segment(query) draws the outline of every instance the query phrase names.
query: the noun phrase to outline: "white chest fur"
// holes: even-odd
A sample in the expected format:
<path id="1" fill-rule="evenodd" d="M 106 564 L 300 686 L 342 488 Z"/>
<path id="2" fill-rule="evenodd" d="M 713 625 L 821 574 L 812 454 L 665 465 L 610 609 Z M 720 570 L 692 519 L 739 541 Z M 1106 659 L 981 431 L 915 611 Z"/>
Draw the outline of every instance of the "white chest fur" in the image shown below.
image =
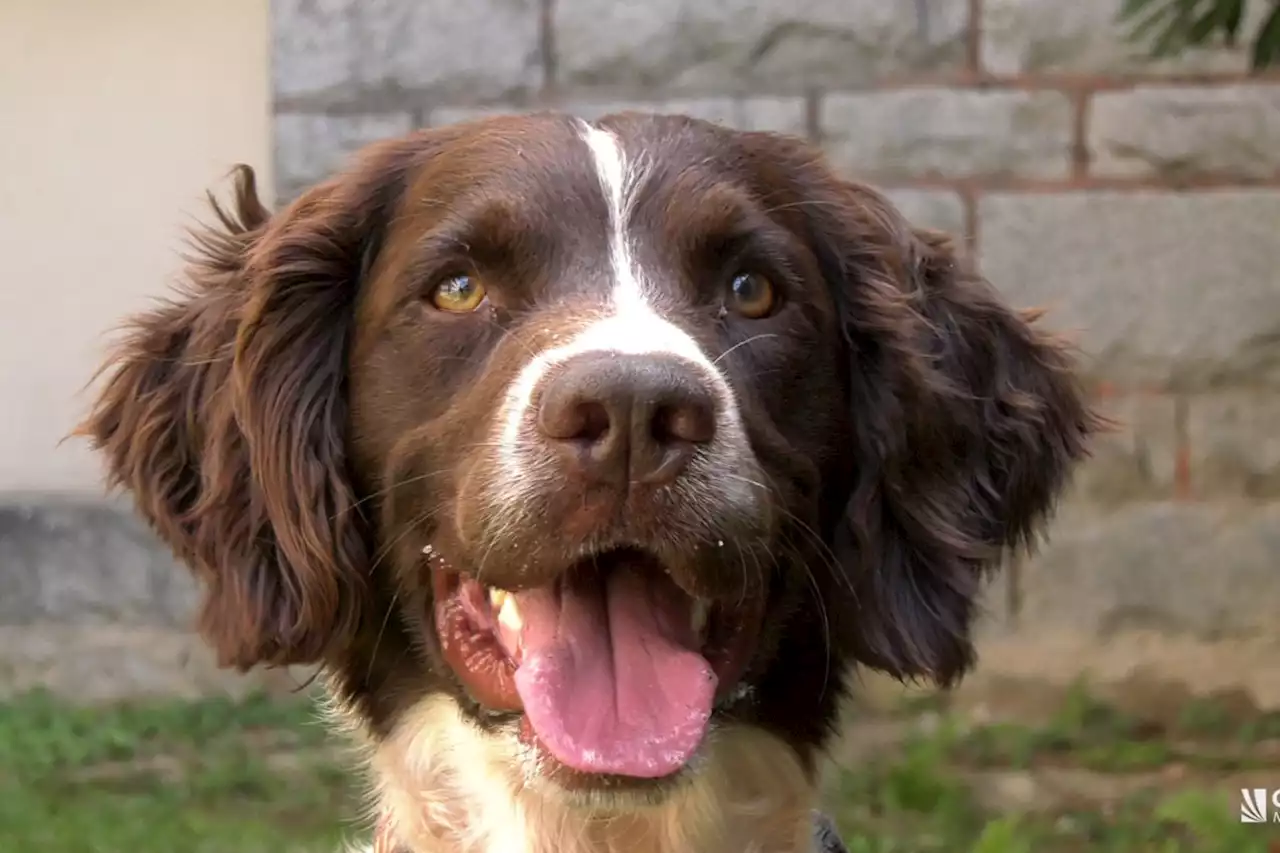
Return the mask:
<path id="1" fill-rule="evenodd" d="M 539 779 L 530 757 L 513 737 L 487 734 L 463 717 L 450 697 L 428 697 L 403 719 L 389 738 L 368 746 L 378 811 L 387 816 L 403 853 L 806 853 L 810 850 L 815 787 L 793 751 L 777 737 L 750 726 L 722 726 L 710 734 L 695 777 L 656 805 L 634 797 L 614 797 L 587 804 Z"/>

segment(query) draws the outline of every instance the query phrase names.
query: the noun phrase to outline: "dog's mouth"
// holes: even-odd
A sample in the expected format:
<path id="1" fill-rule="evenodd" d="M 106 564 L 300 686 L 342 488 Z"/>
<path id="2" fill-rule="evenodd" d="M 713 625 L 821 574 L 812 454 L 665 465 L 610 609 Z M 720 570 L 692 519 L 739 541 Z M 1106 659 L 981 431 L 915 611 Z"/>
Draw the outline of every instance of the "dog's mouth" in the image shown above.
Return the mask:
<path id="1" fill-rule="evenodd" d="M 538 749 L 567 768 L 582 773 L 660 780 L 681 770 L 696 753 L 705 736 L 716 704 L 732 696 L 756 646 L 764 605 L 750 602 L 713 602 L 689 595 L 674 581 L 658 559 L 642 551 L 628 548 L 609 551 L 579 562 L 547 586 L 512 592 L 486 586 L 468 575 L 433 566 L 435 623 L 444 657 L 473 698 L 490 710 L 523 713 L 522 734 Z"/>

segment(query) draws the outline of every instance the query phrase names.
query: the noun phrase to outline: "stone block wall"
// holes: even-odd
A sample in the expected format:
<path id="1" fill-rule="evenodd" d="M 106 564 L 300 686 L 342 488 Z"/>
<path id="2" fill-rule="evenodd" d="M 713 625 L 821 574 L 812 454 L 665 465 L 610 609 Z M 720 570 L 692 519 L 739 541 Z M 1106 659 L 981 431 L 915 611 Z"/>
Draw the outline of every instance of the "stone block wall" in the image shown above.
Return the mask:
<path id="1" fill-rule="evenodd" d="M 909 218 L 965 235 L 983 271 L 1017 304 L 1048 306 L 1052 324 L 1079 337 L 1098 404 L 1122 424 L 1081 472 L 1041 555 L 1007 574 L 990 599 L 994 625 L 1015 632 L 1054 630 L 1100 639 L 1132 628 L 1210 639 L 1280 633 L 1274 614 L 1280 606 L 1280 76 L 1249 76 L 1244 49 L 1216 46 L 1157 63 L 1125 40 L 1114 19 L 1120 0 L 725 0 L 713 4 L 691 0 L 474 0 L 466 4 L 388 0 L 377 2 L 284 0 L 275 4 L 276 166 L 283 198 L 323 175 L 353 147 L 388 133 L 491 113 L 556 106 L 589 117 L 625 107 L 683 112 L 742 127 L 800 133 L 819 143 L 842 172 L 885 188 Z"/>

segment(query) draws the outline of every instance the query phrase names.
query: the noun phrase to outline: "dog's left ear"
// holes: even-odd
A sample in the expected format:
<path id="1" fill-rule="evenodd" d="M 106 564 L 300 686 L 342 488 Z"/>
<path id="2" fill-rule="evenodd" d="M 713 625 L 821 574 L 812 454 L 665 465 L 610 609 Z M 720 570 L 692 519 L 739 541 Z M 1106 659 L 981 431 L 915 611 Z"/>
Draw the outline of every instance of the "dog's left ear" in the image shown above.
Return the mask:
<path id="1" fill-rule="evenodd" d="M 317 185 L 273 217 L 258 200 L 251 170 L 239 170 L 235 202 L 229 209 L 216 205 L 217 225 L 197 232 L 183 288 L 166 302 L 129 320 L 128 333 L 110 359 L 95 404 L 79 430 L 103 454 L 110 483 L 132 492 L 140 513 L 204 587 L 197 625 L 223 665 L 243 670 L 259 665 L 314 664 L 346 644 L 362 616 L 371 568 L 371 536 L 347 466 L 346 366 L 354 307 L 365 270 L 397 205 L 407 171 L 426 146 L 422 139 L 410 137 L 372 145 L 344 170 Z"/>
<path id="2" fill-rule="evenodd" d="M 996 567 L 1011 548 L 1032 545 L 1075 463 L 1087 453 L 1087 439 L 1102 423 L 1086 405 L 1069 345 L 1035 326 L 1036 314 L 1016 312 L 962 259 L 947 236 L 912 228 L 885 198 L 868 188 L 842 183 L 836 203 L 817 206 L 819 257 L 837 304 L 847 353 L 846 380 L 858 468 L 835 537 L 835 549 L 856 599 L 852 611 L 841 620 L 846 649 L 860 662 L 900 677 L 924 677 L 947 685 L 972 664 L 971 628 L 984 573 Z"/>

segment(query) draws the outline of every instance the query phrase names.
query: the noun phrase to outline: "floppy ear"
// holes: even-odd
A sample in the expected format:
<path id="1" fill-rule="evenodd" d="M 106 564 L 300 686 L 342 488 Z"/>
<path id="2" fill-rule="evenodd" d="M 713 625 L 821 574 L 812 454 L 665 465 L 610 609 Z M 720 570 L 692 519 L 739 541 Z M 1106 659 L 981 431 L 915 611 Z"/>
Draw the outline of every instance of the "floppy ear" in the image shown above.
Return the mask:
<path id="1" fill-rule="evenodd" d="M 971 626 L 984 572 L 995 568 L 1010 548 L 1031 545 L 1099 421 L 1085 404 L 1069 346 L 1034 325 L 1035 314 L 1015 312 L 958 254 L 944 235 L 913 229 L 881 195 L 858 185 L 841 185 L 838 203 L 820 207 L 820 260 L 833 287 L 847 350 L 847 378 L 858 470 L 835 539 L 835 550 L 856 595 L 856 608 L 841 621 L 847 649 L 861 662 L 901 677 L 926 677 L 944 685 L 957 679 L 972 664 Z"/>
<path id="2" fill-rule="evenodd" d="M 346 470 L 345 353 L 359 278 L 401 185 L 406 155 L 391 144 L 370 152 L 349 171 L 314 188 L 273 219 L 257 198 L 252 169 L 239 167 L 232 210 L 213 202 L 218 227 L 197 232 L 184 290 L 176 299 L 129 321 L 129 334 L 103 368 L 111 373 L 81 430 L 106 457 L 110 484 L 130 490 L 142 515 L 205 585 L 198 625 L 225 667 L 313 663 L 352 629 L 361 612 L 370 546 Z"/>

